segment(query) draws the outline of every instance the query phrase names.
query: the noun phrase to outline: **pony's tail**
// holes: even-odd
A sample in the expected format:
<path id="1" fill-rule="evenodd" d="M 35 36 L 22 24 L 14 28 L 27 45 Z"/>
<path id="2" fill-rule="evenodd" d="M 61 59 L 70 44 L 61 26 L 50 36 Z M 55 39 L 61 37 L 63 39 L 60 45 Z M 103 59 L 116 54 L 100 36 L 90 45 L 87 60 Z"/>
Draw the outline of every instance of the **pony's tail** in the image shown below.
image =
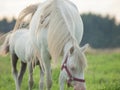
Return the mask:
<path id="1" fill-rule="evenodd" d="M 11 35 L 11 33 L 9 33 L 6 37 L 4 42 L 0 47 L 0 55 L 5 56 L 9 51 L 9 42 Z"/>
<path id="2" fill-rule="evenodd" d="M 32 14 L 31 17 L 32 18 L 33 15 L 37 9 L 39 4 L 34 4 L 32 5 L 31 5 L 22 10 L 19 15 L 15 25 L 13 31 L 16 31 L 20 26 L 20 25 L 24 19 L 27 15 Z M 30 20 L 31 20 L 32 19 L 30 19 Z"/>

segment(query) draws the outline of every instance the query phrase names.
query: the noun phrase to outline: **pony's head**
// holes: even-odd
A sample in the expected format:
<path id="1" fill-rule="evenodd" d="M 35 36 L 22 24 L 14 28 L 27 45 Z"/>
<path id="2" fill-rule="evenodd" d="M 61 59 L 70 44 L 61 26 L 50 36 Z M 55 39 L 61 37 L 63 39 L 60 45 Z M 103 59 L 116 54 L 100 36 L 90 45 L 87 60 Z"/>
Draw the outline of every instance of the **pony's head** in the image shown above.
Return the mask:
<path id="1" fill-rule="evenodd" d="M 88 44 L 84 45 L 86 46 L 81 47 L 81 48 L 77 46 L 73 46 L 69 49 L 68 53 L 64 56 L 64 60 L 62 61 L 64 61 L 61 68 L 62 69 L 64 73 L 66 73 L 67 84 L 73 86 L 74 88 L 74 90 L 86 90 L 84 76 L 84 70 L 87 64 L 86 62 L 86 58 L 84 53 L 86 49 L 88 46 Z"/>

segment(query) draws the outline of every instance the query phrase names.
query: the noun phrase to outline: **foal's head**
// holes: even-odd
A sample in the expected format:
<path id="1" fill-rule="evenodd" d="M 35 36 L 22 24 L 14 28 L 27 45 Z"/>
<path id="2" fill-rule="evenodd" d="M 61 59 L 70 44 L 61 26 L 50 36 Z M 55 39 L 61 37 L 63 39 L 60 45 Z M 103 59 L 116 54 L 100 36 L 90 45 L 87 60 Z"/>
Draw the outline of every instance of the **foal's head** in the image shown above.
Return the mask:
<path id="1" fill-rule="evenodd" d="M 72 46 L 69 50 L 69 52 L 65 55 L 64 60 L 62 67 L 62 71 L 63 70 L 66 72 L 67 76 L 67 84 L 73 86 L 74 88 L 74 90 L 86 90 L 84 76 L 84 70 L 87 64 L 86 62 L 86 58 L 84 52 L 88 46 L 88 44 L 86 44 L 86 45 L 81 48 L 80 48 L 77 46 Z"/>

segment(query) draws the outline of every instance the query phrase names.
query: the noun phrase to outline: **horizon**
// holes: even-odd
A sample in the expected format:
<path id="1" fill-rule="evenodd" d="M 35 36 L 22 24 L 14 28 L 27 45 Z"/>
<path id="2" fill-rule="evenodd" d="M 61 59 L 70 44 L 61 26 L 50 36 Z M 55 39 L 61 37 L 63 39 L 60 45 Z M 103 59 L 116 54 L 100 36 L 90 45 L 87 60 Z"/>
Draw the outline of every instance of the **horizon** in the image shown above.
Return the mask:
<path id="1" fill-rule="evenodd" d="M 100 14 L 98 14 L 90 12 L 88 12 L 80 14 L 80 16 L 85 15 L 91 14 L 94 15 L 102 17 L 100 18 L 104 18 L 108 17 L 110 21 L 110 19 L 115 19 L 115 23 L 118 24 L 120 24 L 120 20 L 119 22 L 117 22 L 115 17 L 114 16 L 110 16 L 109 14 L 104 15 Z M 7 22 L 11 22 L 14 18 L 16 21 L 17 17 L 13 16 L 9 16 L 11 17 L 7 16 L 3 16 L 1 17 L 0 15 L 0 20 L 1 22 L 4 18 L 5 20 L 6 18 Z"/>
<path id="2" fill-rule="evenodd" d="M 114 17 L 117 23 L 120 23 L 120 4 L 119 6 L 120 1 L 118 0 L 104 0 L 106 1 L 102 0 L 101 1 L 99 0 L 71 0 L 77 7 L 80 13 L 80 14 L 89 13 L 95 14 L 103 16 L 107 16 L 107 15 L 111 17 L 112 18 Z M 5 17 L 9 19 L 14 18 L 12 17 L 17 18 L 18 15 L 21 10 L 27 6 L 31 4 L 37 3 L 39 2 L 43 2 L 46 0 L 39 0 L 41 1 L 35 0 L 3 0 L 5 1 L 1 0 L 0 0 L 1 4 L 0 2 L 0 19 L 4 18 Z"/>

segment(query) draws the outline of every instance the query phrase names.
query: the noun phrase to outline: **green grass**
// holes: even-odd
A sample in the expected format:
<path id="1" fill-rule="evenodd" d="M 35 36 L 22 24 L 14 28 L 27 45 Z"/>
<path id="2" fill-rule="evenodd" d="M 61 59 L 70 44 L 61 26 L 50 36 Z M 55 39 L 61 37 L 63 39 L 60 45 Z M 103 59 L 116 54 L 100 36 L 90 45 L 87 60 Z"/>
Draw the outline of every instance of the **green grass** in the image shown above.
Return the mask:
<path id="1" fill-rule="evenodd" d="M 95 55 L 88 55 L 88 68 L 86 72 L 85 73 L 86 81 L 88 90 L 120 90 L 120 54 L 97 54 Z"/>
<path id="2" fill-rule="evenodd" d="M 105 53 L 101 54 L 97 53 L 98 54 L 87 54 L 88 64 L 88 66 L 85 72 L 85 77 L 87 88 L 87 90 L 120 90 L 120 54 L 118 53 L 109 53 L 111 54 Z M 0 57 L 0 90 L 15 90 L 15 86 L 11 71 L 11 61 L 9 57 L 9 56 L 5 57 Z M 58 79 L 60 70 L 60 66 L 59 64 L 57 68 L 53 68 L 52 72 L 53 84 L 52 89 L 50 90 L 59 90 Z M 34 71 L 34 85 L 33 90 L 38 90 L 39 76 L 39 70 L 38 66 L 37 66 Z M 21 90 L 28 90 L 28 72 L 27 70 L 23 79 Z M 68 89 L 71 90 L 73 89 Z M 66 88 L 65 90 L 67 90 Z"/>

